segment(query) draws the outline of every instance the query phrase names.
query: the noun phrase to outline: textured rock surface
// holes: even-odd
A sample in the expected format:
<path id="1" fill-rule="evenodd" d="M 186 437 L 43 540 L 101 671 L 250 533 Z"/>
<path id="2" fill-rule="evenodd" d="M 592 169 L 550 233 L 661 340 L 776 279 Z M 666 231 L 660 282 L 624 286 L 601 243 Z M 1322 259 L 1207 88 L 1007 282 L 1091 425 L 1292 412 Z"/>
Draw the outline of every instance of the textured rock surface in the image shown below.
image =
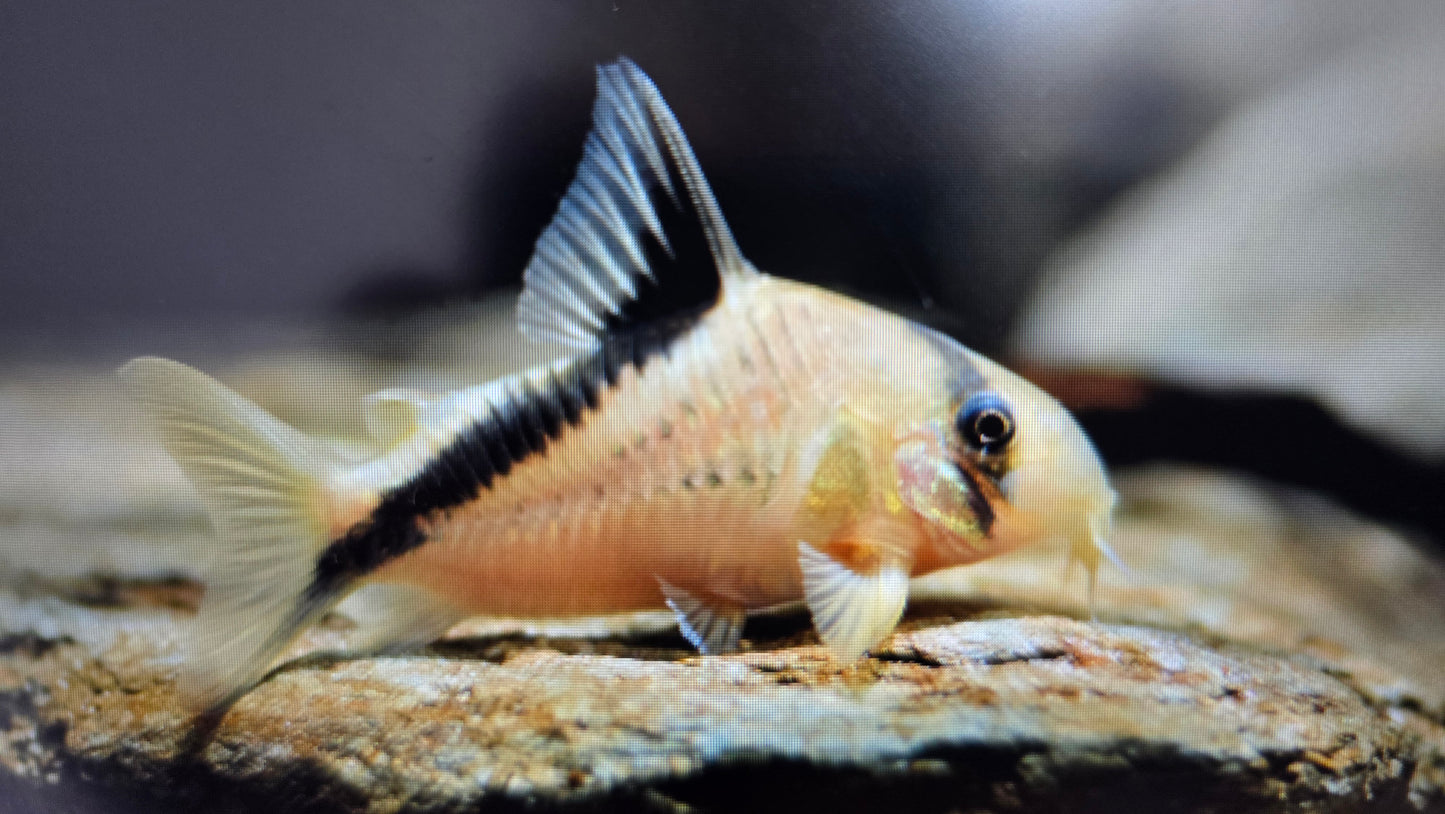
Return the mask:
<path id="1" fill-rule="evenodd" d="M 1162 469 L 1126 475 L 1115 542 L 1133 574 L 1105 573 L 1091 617 L 1078 580 L 1065 581 L 1062 551 L 1036 550 L 920 580 L 905 625 L 876 654 L 854 666 L 832 664 L 798 612 L 750 620 L 744 654 L 708 659 L 690 653 L 664 613 L 553 624 L 473 619 L 428 651 L 407 657 L 352 659 L 336 656 L 349 630 L 341 617 L 308 634 L 291 661 L 234 706 L 205 738 L 197 738 L 174 701 L 174 647 L 200 589 L 188 577 L 205 555 L 205 527 L 176 472 L 96 386 L 72 379 L 62 392 L 17 376 L 0 393 L 11 420 L 0 436 L 7 474 L 0 495 L 0 555 L 6 564 L 0 609 L 0 810 L 473 810 L 479 805 L 636 810 L 1114 810 L 1126 804 L 1157 810 L 1445 810 L 1445 573 L 1393 534 L 1318 502 L 1219 474 Z M 364 389 L 346 368 L 329 368 L 305 385 L 335 393 Z M 310 411 L 267 398 L 295 420 Z"/>
<path id="2" fill-rule="evenodd" d="M 1404 34 L 1383 35 L 1235 110 L 1189 157 L 1155 183 L 1136 192 L 1056 257 L 1030 313 L 1023 317 L 1017 345 L 1022 354 L 1063 366 L 1108 366 L 1194 384 L 1308 393 L 1334 408 L 1362 431 L 1393 442 L 1407 452 L 1440 460 L 1445 452 L 1445 324 L 1439 319 L 1445 300 L 1440 271 L 1445 235 L 1437 226 L 1445 219 L 1445 108 L 1432 102 L 1445 61 L 1439 42 L 1445 23 L 1434 13 Z"/>

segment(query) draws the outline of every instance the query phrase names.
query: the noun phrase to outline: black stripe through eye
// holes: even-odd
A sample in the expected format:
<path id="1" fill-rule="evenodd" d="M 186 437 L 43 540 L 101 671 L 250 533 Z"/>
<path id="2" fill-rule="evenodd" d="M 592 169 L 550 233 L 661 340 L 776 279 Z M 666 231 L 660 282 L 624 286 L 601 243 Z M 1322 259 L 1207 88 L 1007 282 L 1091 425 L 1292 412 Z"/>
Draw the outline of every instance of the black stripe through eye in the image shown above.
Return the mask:
<path id="1" fill-rule="evenodd" d="M 966 466 L 954 465 L 967 487 L 967 501 L 982 533 L 986 536 L 990 535 L 996 516 L 993 507 L 980 488 L 979 481 Z"/>

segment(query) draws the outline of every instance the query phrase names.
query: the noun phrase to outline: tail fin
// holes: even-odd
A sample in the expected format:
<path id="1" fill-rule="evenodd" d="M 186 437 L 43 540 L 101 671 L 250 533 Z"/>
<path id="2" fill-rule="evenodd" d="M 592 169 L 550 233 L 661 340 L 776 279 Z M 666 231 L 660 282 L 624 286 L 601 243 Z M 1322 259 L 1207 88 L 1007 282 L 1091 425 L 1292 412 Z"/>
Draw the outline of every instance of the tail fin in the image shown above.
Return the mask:
<path id="1" fill-rule="evenodd" d="M 206 579 L 206 589 L 190 641 L 182 692 L 199 708 L 219 708 L 229 703 L 261 677 L 301 629 L 338 601 L 342 595 L 319 597 L 308 595 L 318 554 L 329 542 L 327 481 L 342 464 L 333 453 L 199 371 L 170 360 L 148 357 L 131 361 L 118 372 L 136 400 L 150 412 L 165 447 L 198 490 L 214 524 L 219 544 Z"/>

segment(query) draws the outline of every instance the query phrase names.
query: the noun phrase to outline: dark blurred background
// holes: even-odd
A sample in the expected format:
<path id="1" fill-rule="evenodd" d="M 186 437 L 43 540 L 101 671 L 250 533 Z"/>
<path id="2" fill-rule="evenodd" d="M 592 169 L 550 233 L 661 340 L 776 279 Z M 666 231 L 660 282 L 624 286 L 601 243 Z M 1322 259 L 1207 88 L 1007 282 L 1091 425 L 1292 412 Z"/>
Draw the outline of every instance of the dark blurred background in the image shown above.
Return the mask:
<path id="1" fill-rule="evenodd" d="M 1445 447 L 1445 268 L 1445 126 L 1441 11 L 1425 0 L 1154 3 L 1132 0 L 863 3 L 471 2 L 45 3 L 0 1 L 0 339 L 11 353 L 92 354 L 102 365 L 188 343 L 265 345 L 254 326 L 387 318 L 458 303 L 517 283 L 533 244 L 571 178 L 589 122 L 594 64 L 627 54 L 652 75 L 688 133 L 745 253 L 764 270 L 849 291 L 934 323 L 976 348 L 1074 375 L 1050 380 L 1085 416 L 1111 460 L 1208 457 L 1316 487 L 1325 468 L 1349 491 L 1367 480 L 1409 524 L 1442 527 L 1440 459 Z M 1185 399 L 1150 419 L 1159 392 Z"/>
<path id="2" fill-rule="evenodd" d="M 1120 192 L 1178 158 L 1237 97 L 1258 93 L 1349 37 L 1365 15 L 1346 3 L 1206 4 L 1198 8 L 1113 2 L 735 3 L 330 2 L 235 4 L 169 1 L 116 4 L 0 2 L 0 320 L 12 330 L 66 335 L 137 320 L 236 315 L 323 317 L 347 309 L 399 309 L 516 283 L 536 236 L 571 177 L 588 124 L 595 64 L 626 53 L 654 77 L 686 128 L 748 255 L 766 269 L 916 304 L 921 291 L 958 316 L 956 329 L 975 344 L 997 345 L 1043 256 Z"/>

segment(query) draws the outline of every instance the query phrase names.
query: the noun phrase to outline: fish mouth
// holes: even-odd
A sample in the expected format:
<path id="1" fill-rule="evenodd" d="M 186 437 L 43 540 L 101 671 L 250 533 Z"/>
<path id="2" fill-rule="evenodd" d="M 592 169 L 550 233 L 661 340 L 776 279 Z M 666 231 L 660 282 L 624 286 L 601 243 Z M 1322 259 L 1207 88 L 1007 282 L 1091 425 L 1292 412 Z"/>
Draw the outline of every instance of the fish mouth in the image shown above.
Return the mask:
<path id="1" fill-rule="evenodd" d="M 1117 496 L 1110 484 L 1103 464 L 1092 444 L 1073 418 L 1060 409 L 1043 415 L 1035 425 L 1043 430 L 1043 443 L 1034 445 L 1029 454 L 1014 462 L 1014 467 L 998 481 L 1007 505 L 1016 513 L 1030 519 L 1035 542 L 1062 541 L 1069 545 L 1070 559 L 1080 561 L 1092 576 L 1103 559 L 1119 562 L 1108 543 Z"/>

